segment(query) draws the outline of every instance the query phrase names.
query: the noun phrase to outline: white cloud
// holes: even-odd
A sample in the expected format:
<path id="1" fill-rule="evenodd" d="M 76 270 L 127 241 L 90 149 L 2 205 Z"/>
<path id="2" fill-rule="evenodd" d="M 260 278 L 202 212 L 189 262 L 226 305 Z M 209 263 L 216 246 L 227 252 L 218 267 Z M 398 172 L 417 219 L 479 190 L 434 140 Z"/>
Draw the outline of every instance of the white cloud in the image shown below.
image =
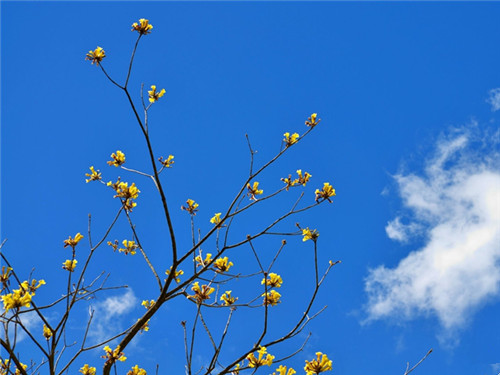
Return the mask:
<path id="1" fill-rule="evenodd" d="M 89 334 L 96 342 L 99 342 L 109 338 L 122 330 L 121 318 L 132 310 L 137 306 L 138 301 L 133 292 L 130 288 L 122 295 L 109 297 L 91 307 L 94 311 L 94 317 Z"/>
<path id="2" fill-rule="evenodd" d="M 402 242 L 407 242 L 410 237 L 420 229 L 420 225 L 416 223 L 404 224 L 401 221 L 401 217 L 397 216 L 394 220 L 388 222 L 387 226 L 385 228 L 387 236 L 391 239 Z"/>
<path id="3" fill-rule="evenodd" d="M 420 173 L 408 173 L 395 176 L 404 206 L 412 216 L 409 224 L 403 225 L 399 216 L 387 225 L 386 232 L 391 239 L 406 241 L 417 232 L 424 235 L 424 245 L 409 254 L 394 268 L 388 268 L 383 265 L 371 270 L 365 281 L 365 289 L 368 295 L 368 302 L 365 306 L 369 321 L 384 318 L 412 319 L 418 316 L 436 316 L 447 332 L 464 325 L 471 313 L 491 298 L 500 295 L 500 160 L 497 143 L 490 141 L 497 138 L 489 136 L 479 137 L 473 132 L 478 129 L 456 130 L 452 136 L 438 141 L 434 155 L 426 160 L 424 170 Z"/>
<path id="4" fill-rule="evenodd" d="M 489 91 L 489 97 L 486 101 L 491 105 L 491 110 L 494 112 L 499 110 L 500 108 L 500 88 L 496 88 Z"/>

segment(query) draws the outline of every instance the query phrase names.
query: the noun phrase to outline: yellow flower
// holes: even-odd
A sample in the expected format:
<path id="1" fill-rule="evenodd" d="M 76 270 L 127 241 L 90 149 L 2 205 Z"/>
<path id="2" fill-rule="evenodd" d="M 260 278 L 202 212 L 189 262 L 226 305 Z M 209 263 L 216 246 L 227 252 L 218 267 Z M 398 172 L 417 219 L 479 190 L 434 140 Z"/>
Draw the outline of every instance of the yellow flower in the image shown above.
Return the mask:
<path id="1" fill-rule="evenodd" d="M 147 309 L 149 309 L 155 304 L 155 300 L 149 300 L 151 301 L 145 300 L 143 300 L 141 304 L 143 306 Z"/>
<path id="2" fill-rule="evenodd" d="M 263 190 L 259 190 L 258 188 L 259 186 L 259 182 L 254 182 L 252 186 L 249 184 L 247 184 L 248 193 L 246 194 L 250 196 L 250 199 L 257 200 L 256 195 L 261 195 L 263 194 Z"/>
<path id="3" fill-rule="evenodd" d="M 192 291 L 194 291 L 195 295 L 188 295 L 187 298 L 195 299 L 198 304 L 204 303 L 203 302 L 203 301 L 209 299 L 211 294 L 213 293 L 215 289 L 214 288 L 207 285 L 202 285 L 201 289 L 198 282 L 194 282 L 192 287 Z"/>
<path id="4" fill-rule="evenodd" d="M 112 247 L 114 251 L 118 250 L 119 244 L 118 240 L 115 240 L 114 243 L 110 241 L 107 241 L 107 245 L 111 246 Z"/>
<path id="5" fill-rule="evenodd" d="M 169 155 L 167 159 L 164 160 L 163 157 L 161 157 L 158 159 L 162 165 L 166 168 L 171 168 L 175 161 L 173 161 L 174 157 L 173 155 Z"/>
<path id="6" fill-rule="evenodd" d="M 315 193 L 316 195 L 315 199 L 317 203 L 320 199 L 327 200 L 331 203 L 332 203 L 331 199 L 330 198 L 336 195 L 335 189 L 327 182 L 323 186 L 322 190 L 316 189 Z"/>
<path id="7" fill-rule="evenodd" d="M 232 262 L 228 262 L 228 257 L 223 257 L 225 258 L 218 258 L 214 263 L 214 267 L 216 268 L 217 272 L 224 272 L 228 271 L 231 266 L 233 266 L 233 264 Z"/>
<path id="8" fill-rule="evenodd" d="M 296 372 L 293 368 L 289 368 L 288 371 L 286 366 L 281 365 L 276 369 L 277 373 L 275 372 L 274 371 L 272 375 L 291 375 L 296 374 Z"/>
<path id="9" fill-rule="evenodd" d="M 113 198 L 122 198 L 123 207 L 130 212 L 138 204 L 132 200 L 137 198 L 140 192 L 140 191 L 133 182 L 129 188 L 128 183 L 124 182 L 120 182 L 119 178 L 116 183 L 108 182 L 107 185 L 113 188 L 117 194 Z"/>
<path id="10" fill-rule="evenodd" d="M 116 363 L 114 362 L 119 361 L 123 362 L 127 359 L 124 355 L 122 351 L 121 353 L 119 344 L 113 351 L 109 346 L 106 346 L 102 349 L 104 350 L 106 354 L 100 357 L 106 359 L 106 363 Z"/>
<path id="11" fill-rule="evenodd" d="M 262 294 L 262 297 L 264 297 L 264 304 L 268 305 L 275 306 L 279 303 L 280 303 L 281 294 L 275 291 L 276 290 L 270 290 L 272 291 Z"/>
<path id="12" fill-rule="evenodd" d="M 46 284 L 47 283 L 43 280 L 39 280 L 37 285 L 37 281 L 36 279 L 32 279 L 30 284 L 28 281 L 23 281 L 20 285 L 24 292 L 27 292 L 33 295 L 35 295 L 36 290 L 41 286 Z"/>
<path id="13" fill-rule="evenodd" d="M 185 273 L 181 270 L 179 270 L 175 272 L 174 278 L 176 282 L 176 283 L 180 283 L 180 278 L 178 277 L 182 275 Z M 169 271 L 168 269 L 165 273 L 169 276 L 172 268 L 171 266 Z"/>
<path id="14" fill-rule="evenodd" d="M 15 368 L 17 369 L 15 370 L 14 375 L 20 375 L 21 373 L 21 372 L 19 368 Z M 27 365 L 20 362 L 21 367 L 25 370 L 26 370 L 28 366 Z M 8 363 L 8 360 L 5 361 Z M 8 369 L 10 367 L 9 365 Z"/>
<path id="15" fill-rule="evenodd" d="M 135 248 L 136 250 L 139 246 L 134 242 L 136 241 L 129 241 L 125 239 L 125 240 L 122 241 L 122 246 L 123 244 L 124 248 L 119 248 L 118 251 L 120 252 L 124 252 L 127 256 L 128 254 L 135 255 L 136 253 Z"/>
<path id="16" fill-rule="evenodd" d="M 195 200 L 189 199 L 186 201 L 187 205 L 188 206 L 181 206 L 181 209 L 186 211 L 190 214 L 194 216 L 198 210 L 197 207 L 198 209 L 199 204 L 194 201 Z"/>
<path id="17" fill-rule="evenodd" d="M 290 187 L 294 186 L 298 184 L 302 184 L 304 187 L 306 184 L 312 176 L 312 175 L 307 172 L 306 171 L 303 175 L 301 170 L 300 169 L 295 172 L 298 174 L 298 178 L 294 179 L 293 180 L 291 174 L 286 178 L 281 178 L 282 181 L 285 182 L 286 186 L 286 190 L 288 191 Z"/>
<path id="18" fill-rule="evenodd" d="M 238 362 L 231 372 L 232 375 L 239 375 L 240 368 L 243 367 L 244 361 L 242 361 L 240 366 L 240 362 L 239 364 Z"/>
<path id="19" fill-rule="evenodd" d="M 150 327 L 149 326 L 150 319 L 148 319 L 143 325 L 140 329 L 140 330 L 141 335 L 143 332 L 148 332 Z M 141 319 L 136 320 L 138 321 Z"/>
<path id="20" fill-rule="evenodd" d="M 221 217 L 220 219 L 221 213 L 217 213 L 210 219 L 210 223 L 217 225 L 218 224 L 221 222 Z"/>
<path id="21" fill-rule="evenodd" d="M 127 182 L 120 182 L 117 189 L 115 190 L 117 194 L 115 197 L 118 197 L 126 199 L 135 199 L 137 198 L 140 191 L 135 184 L 136 183 L 132 183 L 129 187 Z"/>
<path id="22" fill-rule="evenodd" d="M 302 229 L 303 241 L 304 242 L 308 240 L 312 240 L 315 242 L 319 236 L 319 233 L 315 229 L 312 231 L 308 228 L 304 229 Z"/>
<path id="23" fill-rule="evenodd" d="M 306 364 L 304 369 L 308 375 L 316 375 L 322 372 L 328 371 L 332 370 L 332 362 L 327 356 L 327 355 L 320 352 L 316 353 L 317 358 L 310 361 L 305 360 Z"/>
<path id="24" fill-rule="evenodd" d="M 230 291 L 226 291 L 221 297 L 220 300 L 223 301 L 225 306 L 229 306 L 235 303 L 238 298 L 231 295 L 232 290 L 228 290 Z"/>
<path id="25" fill-rule="evenodd" d="M 63 262 L 63 266 L 62 268 L 71 272 L 73 272 L 76 267 L 77 261 L 77 260 L 73 259 L 75 260 L 65 260 L 67 261 Z"/>
<path id="26" fill-rule="evenodd" d="M 149 101 L 150 103 L 154 103 L 155 102 L 165 94 L 165 89 L 160 90 L 162 91 L 157 92 L 156 90 L 156 86 L 152 84 L 150 92 L 149 90 L 148 92 L 149 96 Z"/>
<path id="27" fill-rule="evenodd" d="M 297 133 L 293 133 L 291 136 L 289 132 L 287 132 L 283 134 L 285 138 L 282 140 L 286 143 L 286 147 L 288 147 L 296 143 L 298 143 L 297 142 L 299 138 L 299 134 Z"/>
<path id="28" fill-rule="evenodd" d="M 149 22 L 147 19 L 141 19 L 140 18 L 139 23 L 133 23 L 132 26 L 132 30 L 130 31 L 137 31 L 142 35 L 150 34 L 153 27 Z"/>
<path id="29" fill-rule="evenodd" d="M 51 336 L 52 338 L 53 333 L 52 333 L 51 329 L 49 329 L 44 323 L 43 328 L 43 336 L 47 339 L 45 340 L 49 340 Z"/>
<path id="30" fill-rule="evenodd" d="M 84 175 L 90 178 L 88 179 L 86 179 L 86 183 L 90 182 L 91 181 L 98 181 L 102 179 L 101 174 L 99 170 L 95 171 L 93 166 L 92 165 L 89 169 L 91 170 L 91 174 L 87 173 Z"/>
<path id="31" fill-rule="evenodd" d="M 1 296 L 4 306 L 5 313 L 11 309 L 23 307 L 29 307 L 32 299 L 32 295 L 26 292 L 22 289 L 12 290 L 14 292 Z"/>
<path id="32" fill-rule="evenodd" d="M 304 186 L 306 186 L 306 184 L 312 176 L 307 172 L 304 173 L 304 175 L 302 175 L 302 169 L 301 171 L 300 169 L 295 172 L 298 174 L 298 178 L 297 183 L 301 184 Z"/>
<path id="33" fill-rule="evenodd" d="M 268 276 L 270 277 L 266 280 L 265 278 L 262 279 L 261 284 L 265 284 L 264 283 L 271 288 L 276 287 L 281 287 L 283 281 L 279 274 L 274 273 L 270 273 Z"/>
<path id="34" fill-rule="evenodd" d="M 252 368 L 256 368 L 261 366 L 264 365 L 271 366 L 272 362 L 275 357 L 267 353 L 267 349 L 264 347 L 260 347 L 258 351 L 258 357 L 257 359 L 253 353 L 251 353 L 246 357 L 249 362 L 248 366 Z"/>
<path id="35" fill-rule="evenodd" d="M 12 370 L 10 370 L 10 361 L 9 359 L 1 360 L 0 358 L 0 375 L 5 375 L 10 374 L 19 375 L 21 374 L 21 370 L 20 372 L 19 368 L 16 368 L 15 372 L 12 372 Z M 28 366 L 20 362 L 21 367 L 22 367 L 25 371 L 27 367 Z"/>
<path id="36" fill-rule="evenodd" d="M 100 62 L 102 61 L 105 56 L 106 58 L 105 52 L 102 48 L 98 46 L 95 50 L 92 51 L 92 50 L 87 53 L 86 56 L 85 60 L 89 60 L 92 61 L 92 64 L 96 63 L 96 66 L 99 66 Z"/>
<path id="37" fill-rule="evenodd" d="M 118 167 L 125 163 L 125 155 L 122 151 L 118 150 L 117 149 L 116 154 L 114 153 L 111 154 L 111 157 L 113 160 L 107 162 L 108 165 Z"/>
<path id="38" fill-rule="evenodd" d="M 78 244 L 80 240 L 84 238 L 84 236 L 79 233 L 78 232 L 75 236 L 75 238 L 72 238 L 70 235 L 67 240 L 64 240 L 64 248 L 71 246 L 73 249 Z"/>
<path id="39" fill-rule="evenodd" d="M 293 180 L 291 174 L 288 174 L 290 175 L 286 178 L 281 178 L 281 182 L 282 180 L 286 185 L 286 190 L 288 191 L 290 187 L 291 187 L 297 184 L 298 180 L 297 179 Z"/>
<path id="40" fill-rule="evenodd" d="M 313 113 L 305 122 L 306 125 L 310 127 L 313 127 L 317 125 L 321 120 L 322 119 L 318 119 L 317 121 L 317 113 Z"/>
<path id="41" fill-rule="evenodd" d="M 143 369 L 138 367 L 138 365 L 135 365 L 128 373 L 127 371 L 127 375 L 147 375 L 146 371 Z"/>
<path id="42" fill-rule="evenodd" d="M 2 266 L 0 276 L 0 283 L 6 285 L 11 273 L 12 269 L 13 268 L 9 267 Z"/>
<path id="43" fill-rule="evenodd" d="M 87 365 L 86 363 L 82 368 L 80 368 L 79 372 L 80 372 L 84 375 L 95 375 L 96 373 L 96 368 L 94 367 L 89 367 L 88 363 Z"/>
<path id="44" fill-rule="evenodd" d="M 126 211 L 130 211 L 137 206 L 137 205 L 138 204 L 131 199 L 126 199 L 123 203 L 123 207 L 124 207 Z"/>
<path id="45" fill-rule="evenodd" d="M 34 278 L 31 283 L 31 284 L 27 281 L 23 281 L 20 285 L 19 289 L 14 290 L 10 293 L 3 296 L 1 296 L 4 306 L 5 313 L 11 309 L 23 307 L 30 307 L 30 305 L 32 298 L 35 294 L 36 289 L 45 284 L 45 280 L 40 280 L 37 286 L 37 282 Z"/>
<path id="46" fill-rule="evenodd" d="M 201 254 L 195 257 L 195 261 L 197 262 L 197 267 L 205 267 L 211 264 L 213 260 L 211 259 L 212 255 L 211 253 L 207 253 L 205 259 L 202 258 L 201 253 L 199 253 Z"/>

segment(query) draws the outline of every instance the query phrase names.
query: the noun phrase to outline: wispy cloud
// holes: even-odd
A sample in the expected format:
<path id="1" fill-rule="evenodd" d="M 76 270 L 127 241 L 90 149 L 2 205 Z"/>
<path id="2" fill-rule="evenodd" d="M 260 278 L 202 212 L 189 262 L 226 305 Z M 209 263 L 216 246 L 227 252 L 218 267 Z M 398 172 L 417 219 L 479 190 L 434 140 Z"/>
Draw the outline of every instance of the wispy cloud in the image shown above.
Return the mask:
<path id="1" fill-rule="evenodd" d="M 500 108 L 500 88 L 496 88 L 489 91 L 489 96 L 487 100 L 487 101 L 491 106 L 491 110 L 494 111 L 494 112 L 499 110 Z"/>
<path id="2" fill-rule="evenodd" d="M 498 151 L 498 133 L 480 137 L 476 126 L 456 129 L 438 141 L 434 153 L 425 160 L 423 171 L 397 174 L 394 178 L 398 186 L 403 205 L 408 213 L 408 224 L 402 224 L 400 216 L 396 218 L 385 227 L 389 238 L 405 242 L 415 235 L 424 236 L 424 245 L 410 253 L 393 269 L 382 265 L 370 271 L 364 283 L 369 302 L 365 306 L 369 321 L 386 318 L 412 319 L 418 316 L 436 316 L 447 333 L 464 325 L 472 312 L 489 299 L 500 294 L 500 159 Z"/>
<path id="3" fill-rule="evenodd" d="M 94 311 L 94 317 L 89 334 L 96 342 L 99 342 L 109 338 L 118 333 L 122 330 L 123 323 L 122 318 L 137 306 L 138 301 L 130 287 L 125 293 L 119 296 L 115 296 L 109 297 L 104 300 L 99 302 L 91 307 Z"/>

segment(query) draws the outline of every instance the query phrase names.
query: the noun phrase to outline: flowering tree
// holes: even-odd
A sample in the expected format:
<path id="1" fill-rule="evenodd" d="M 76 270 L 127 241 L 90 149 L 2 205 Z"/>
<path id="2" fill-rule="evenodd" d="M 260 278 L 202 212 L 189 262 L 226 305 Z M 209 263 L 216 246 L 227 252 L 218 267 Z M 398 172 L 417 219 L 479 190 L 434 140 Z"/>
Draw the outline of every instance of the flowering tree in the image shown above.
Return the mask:
<path id="1" fill-rule="evenodd" d="M 152 32 L 153 27 L 145 18 L 132 25 L 132 31 L 138 33 L 124 82 L 116 81 L 104 68 L 105 51 L 101 46 L 88 52 L 86 58 L 103 72 L 106 78 L 125 95 L 145 142 L 150 168 L 146 172 L 126 167 L 126 156 L 120 149 L 112 153 L 108 166 L 119 168 L 129 175 L 148 179 L 157 190 L 170 243 L 168 264 L 153 264 L 148 255 L 148 248 L 141 246 L 141 235 L 135 224 L 133 212 L 139 201 L 141 192 L 135 182 L 120 180 L 104 182 L 101 171 L 92 166 L 86 176 L 86 183 L 99 183 L 112 191 L 119 204 L 115 215 L 102 236 L 97 241 L 92 238 L 91 221 L 89 215 L 88 246 L 83 245 L 84 236 L 79 232 L 63 241 L 63 247 L 70 251 L 70 256 L 61 263 L 68 280 L 61 296 L 44 305 L 38 305 L 36 296 L 37 290 L 44 287 L 45 281 L 20 275 L 1 250 L 0 255 L 4 263 L 0 276 L 3 311 L 0 317 L 3 328 L 0 374 L 64 374 L 77 369 L 84 375 L 96 374 L 98 367 L 105 374 L 124 372 L 128 375 L 146 375 L 140 363 L 125 364 L 127 348 L 138 335 L 149 330 L 150 319 L 173 300 L 182 300 L 195 312 L 194 319 L 181 322 L 184 336 L 178 339 L 184 345 L 186 374 L 225 374 L 254 373 L 265 366 L 267 372 L 270 366 L 278 375 L 291 375 L 297 372 L 285 362 L 302 350 L 309 336 L 293 352 L 281 357 L 271 354 L 278 345 L 297 336 L 323 309 L 313 312 L 313 304 L 320 288 L 332 267 L 341 261 L 330 261 L 324 265 L 318 261 L 318 231 L 291 221 L 292 217 L 325 203 L 331 203 L 336 191 L 327 181 L 317 188 L 311 197 L 302 192 L 291 200 L 291 208 L 284 212 L 262 218 L 263 228 L 233 242 L 229 235 L 241 215 L 254 209 L 263 202 L 307 185 L 312 176 L 307 172 L 300 170 L 281 178 L 282 186 L 268 195 L 264 191 L 266 184 L 259 181 L 260 176 L 318 126 L 320 120 L 315 112 L 306 119 L 303 133 L 284 133 L 279 152 L 264 164 L 256 166 L 254 160 L 255 152 L 247 135 L 250 164 L 248 176 L 239 186 L 235 195 L 229 199 L 225 209 L 205 217 L 213 226 L 204 233 L 197 227 L 195 219 L 203 209 L 189 196 L 180 208 L 190 217 L 191 245 L 187 248 L 179 247 L 164 186 L 164 174 L 174 167 L 174 155 L 163 156 L 156 154 L 151 142 L 148 112 L 166 93 L 153 84 L 147 92 L 141 87 L 140 102 L 142 109 L 136 106 L 128 87 L 136 50 L 141 39 Z M 93 309 L 85 323 L 84 335 L 71 344 L 67 342 L 68 321 L 76 306 L 87 303 L 97 294 L 116 287 L 107 287 L 102 274 L 88 283 L 86 276 L 93 265 L 96 250 L 103 247 L 126 255 L 143 257 L 156 283 L 157 296 L 142 301 L 143 314 L 128 328 L 98 343 L 88 344 L 88 334 L 92 329 Z M 279 291 L 284 282 L 282 276 L 284 270 L 276 269 L 275 265 L 287 243 L 285 236 L 301 236 L 305 246 L 310 246 L 314 279 L 310 280 L 312 288 L 305 305 L 285 334 L 274 336 L 269 332 L 269 318 L 279 307 L 282 296 Z M 247 323 L 252 326 L 253 344 L 241 347 L 236 355 L 224 350 L 235 315 L 244 308 L 259 311 L 261 320 Z M 305 361 L 304 370 L 307 375 L 319 374 L 332 369 L 332 362 L 325 353 L 317 352 L 315 358 Z M 256 270 L 247 274 L 233 273 L 238 263 L 238 248 L 249 248 L 255 260 Z M 265 262 L 255 240 L 278 235 L 283 239 L 269 262 Z M 208 337 L 210 358 L 201 368 L 193 368 L 193 357 L 199 349 L 196 338 L 203 334 Z M 43 358 L 36 361 L 18 352 L 19 333 L 26 335 Z M 131 237 L 117 240 L 110 235 L 120 217 L 125 217 L 131 230 Z M 232 291 L 235 282 L 243 277 L 253 281 L 254 288 L 245 299 Z M 38 322 L 43 328 L 43 335 L 36 335 L 23 321 L 23 315 L 34 313 Z M 102 353 L 102 363 L 82 363 L 81 356 L 92 349 Z M 223 323 L 222 329 L 213 328 L 205 315 L 212 309 Z M 288 226 L 288 231 L 276 232 L 278 224 Z M 57 320 L 51 312 L 55 310 L 59 312 Z M 205 253 L 206 246 L 213 250 Z"/>

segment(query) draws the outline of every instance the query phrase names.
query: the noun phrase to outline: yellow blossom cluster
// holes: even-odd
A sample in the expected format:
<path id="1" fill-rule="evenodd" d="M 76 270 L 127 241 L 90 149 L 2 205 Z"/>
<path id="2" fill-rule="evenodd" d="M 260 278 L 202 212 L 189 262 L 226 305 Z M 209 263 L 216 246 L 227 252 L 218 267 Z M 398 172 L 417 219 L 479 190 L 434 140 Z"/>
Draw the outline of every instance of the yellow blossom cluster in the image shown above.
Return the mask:
<path id="1" fill-rule="evenodd" d="M 263 278 L 261 282 L 262 285 L 266 284 L 267 286 L 271 288 L 276 287 L 280 288 L 283 282 L 283 281 L 280 275 L 279 275 L 275 273 L 271 273 L 267 276 L 269 276 L 269 278 Z"/>
<path id="2" fill-rule="evenodd" d="M 113 252 L 114 251 L 118 250 L 119 244 L 118 240 L 115 240 L 114 243 L 110 241 L 107 241 L 107 245 L 111 246 L 113 248 Z"/>
<path id="3" fill-rule="evenodd" d="M 11 273 L 12 269 L 13 268 L 9 267 L 2 266 L 0 276 L 0 282 L 2 285 L 2 291 L 7 287 L 9 278 Z"/>
<path id="4" fill-rule="evenodd" d="M 21 283 L 21 287 L 26 291 L 31 294 L 34 295 L 37 289 L 41 286 L 46 284 L 44 280 L 39 280 L 37 283 L 37 280 L 33 279 L 32 280 L 30 284 L 28 281 L 24 281 Z"/>
<path id="5" fill-rule="evenodd" d="M 0 358 L 0 375 L 5 375 L 9 374 L 20 375 L 21 373 L 20 369 L 17 367 L 14 373 L 10 368 L 10 361 L 9 359 L 1 360 Z M 28 366 L 27 365 L 20 362 L 21 367 L 25 370 L 26 370 Z"/>
<path id="6" fill-rule="evenodd" d="M 316 355 L 317 357 L 311 361 L 306 360 L 306 364 L 304 368 L 307 375 L 317 375 L 323 372 L 332 370 L 332 362 L 327 355 L 317 351 Z"/>
<path id="7" fill-rule="evenodd" d="M 125 240 L 122 241 L 123 248 L 119 248 L 118 251 L 121 252 L 125 253 L 125 255 L 132 254 L 130 255 L 134 255 L 136 254 L 136 250 L 139 246 L 134 242 L 136 241 L 130 241 L 125 239 Z"/>
<path id="8" fill-rule="evenodd" d="M 247 184 L 247 187 L 248 191 L 247 195 L 249 195 L 251 200 L 257 200 L 256 195 L 261 195 L 263 194 L 263 190 L 258 188 L 259 186 L 259 182 L 254 182 L 253 185 Z"/>
<path id="9" fill-rule="evenodd" d="M 321 120 L 322 119 L 317 119 L 317 113 L 312 113 L 309 118 L 305 122 L 306 125 L 310 127 L 313 127 L 317 125 Z"/>
<path id="10" fill-rule="evenodd" d="M 296 371 L 292 368 L 288 368 L 288 372 L 286 366 L 280 365 L 272 375 L 291 375 L 296 374 Z"/>
<path id="11" fill-rule="evenodd" d="M 77 233 L 73 239 L 70 235 L 68 238 L 69 239 L 64 240 L 64 248 L 70 246 L 74 249 L 76 246 L 80 241 L 80 240 L 84 238 L 84 236 L 79 233 Z"/>
<path id="12" fill-rule="evenodd" d="M 220 300 L 223 301 L 223 302 L 225 306 L 229 306 L 235 303 L 238 298 L 231 295 L 232 291 L 231 290 L 227 290 L 220 298 Z"/>
<path id="13" fill-rule="evenodd" d="M 23 307 L 30 307 L 31 302 L 32 298 L 35 294 L 36 289 L 37 289 L 42 285 L 46 284 L 44 280 L 39 280 L 37 285 L 37 281 L 33 279 L 31 283 L 25 281 L 21 283 L 19 289 L 15 289 L 11 293 L 1 296 L 4 308 L 6 314 L 10 309 L 15 309 Z"/>
<path id="14" fill-rule="evenodd" d="M 254 353 L 250 353 L 246 358 L 249 362 L 248 366 L 252 368 L 257 368 L 264 365 L 271 366 L 272 363 L 275 357 L 272 355 L 267 353 L 267 351 L 266 347 L 260 347 L 258 351 L 258 357 L 255 356 Z"/>
<path id="15" fill-rule="evenodd" d="M 298 142 L 299 136 L 299 134 L 297 133 L 293 133 L 291 136 L 289 132 L 287 132 L 283 134 L 285 138 L 283 140 L 285 143 L 287 148 L 288 147 Z"/>
<path id="16" fill-rule="evenodd" d="M 210 219 L 210 223 L 215 224 L 213 225 L 218 225 L 221 221 L 221 217 L 220 219 L 221 213 L 217 213 Z"/>
<path id="17" fill-rule="evenodd" d="M 90 169 L 91 173 L 87 173 L 84 175 L 90 178 L 86 179 L 86 183 L 90 182 L 91 181 L 100 181 L 102 178 L 101 174 L 99 170 L 96 171 L 92 165 L 89 169 Z"/>
<path id="18" fill-rule="evenodd" d="M 112 364 L 118 361 L 124 362 L 127 358 L 125 357 L 123 352 L 120 351 L 120 347 L 119 345 L 113 350 L 108 346 L 106 346 L 102 349 L 105 351 L 105 355 L 101 356 L 101 358 L 105 358 L 106 359 L 106 363 L 110 363 Z"/>
<path id="19" fill-rule="evenodd" d="M 242 361 L 241 364 L 239 363 L 238 362 L 232 370 L 231 373 L 233 375 L 239 375 L 240 370 L 243 366 L 244 368 L 244 361 Z"/>
<path id="20" fill-rule="evenodd" d="M 117 149 L 116 153 L 112 153 L 111 156 L 112 160 L 107 162 L 108 165 L 118 167 L 124 164 L 126 159 L 125 155 L 122 151 L 118 150 Z"/>
<path id="21" fill-rule="evenodd" d="M 305 171 L 303 175 L 301 168 L 296 171 L 298 177 L 294 179 L 293 180 L 291 174 L 286 178 L 281 178 L 281 182 L 282 180 L 286 185 L 286 190 L 288 191 L 290 187 L 297 185 L 301 185 L 306 186 L 307 183 L 312 176 L 312 175 Z"/>
<path id="22" fill-rule="evenodd" d="M 44 324 L 43 327 L 43 336 L 47 339 L 45 340 L 49 340 L 52 336 L 53 334 L 51 329 L 49 328 Z"/>
<path id="23" fill-rule="evenodd" d="M 132 26 L 132 30 L 130 31 L 135 31 L 139 32 L 140 35 L 143 35 L 150 34 L 152 29 L 153 29 L 153 25 L 149 24 L 149 20 L 145 19 L 139 19 L 139 23 L 133 23 Z"/>
<path id="24" fill-rule="evenodd" d="M 69 272 L 73 272 L 76 267 L 77 261 L 78 260 L 75 259 L 71 260 L 66 260 L 63 264 L 62 268 L 69 271 Z"/>
<path id="25" fill-rule="evenodd" d="M 121 182 L 119 178 L 114 184 L 110 180 L 106 185 L 111 187 L 115 190 L 116 194 L 113 198 L 120 198 L 124 200 L 122 202 L 125 209 L 131 211 L 138 204 L 132 200 L 137 198 L 140 192 L 134 182 L 129 187 L 127 182 Z"/>
<path id="26" fill-rule="evenodd" d="M 181 209 L 187 211 L 189 214 L 194 216 L 198 210 L 199 204 L 194 201 L 195 200 L 189 199 L 186 202 L 187 206 L 181 206 Z"/>
<path id="27" fill-rule="evenodd" d="M 264 304 L 267 305 L 275 306 L 279 303 L 280 303 L 281 294 L 275 291 L 275 290 L 271 290 L 266 293 L 262 294 L 262 297 L 264 297 Z"/>
<path id="28" fill-rule="evenodd" d="M 129 371 L 128 371 L 126 375 L 147 375 L 146 371 L 143 369 L 138 367 L 138 365 L 136 365 Z"/>
<path id="29" fill-rule="evenodd" d="M 180 283 L 180 278 L 178 277 L 184 274 L 183 270 L 176 270 L 174 277 L 176 283 Z M 171 266 L 169 271 L 168 269 L 165 273 L 168 275 L 170 275 L 172 267 Z"/>
<path id="30" fill-rule="evenodd" d="M 332 203 L 331 199 L 330 198 L 336 195 L 335 189 L 327 182 L 326 182 L 321 190 L 317 189 L 315 190 L 316 197 L 315 199 L 317 203 L 320 199 L 327 200 L 331 203 Z"/>
<path id="31" fill-rule="evenodd" d="M 88 363 L 87 365 L 86 363 L 82 368 L 80 368 L 79 372 L 80 372 L 84 375 L 95 375 L 96 373 L 96 368 L 94 367 L 89 367 Z"/>
<path id="32" fill-rule="evenodd" d="M 155 304 L 155 300 L 143 300 L 141 304 L 143 306 L 147 309 L 149 309 Z"/>
<path id="33" fill-rule="evenodd" d="M 165 94 L 165 89 L 163 89 L 159 91 L 156 90 L 156 86 L 152 84 L 150 92 L 149 90 L 148 92 L 149 100 L 150 103 L 154 103 L 155 102 Z"/>
<path id="34" fill-rule="evenodd" d="M 95 63 L 96 66 L 99 66 L 100 62 L 102 61 L 105 56 L 106 58 L 105 52 L 102 48 L 98 46 L 95 50 L 92 51 L 92 50 L 87 53 L 86 56 L 85 60 L 89 60 L 93 64 Z"/>
<path id="35" fill-rule="evenodd" d="M 193 299 L 199 304 L 204 303 L 202 302 L 210 298 L 210 294 L 214 293 L 215 288 L 208 286 L 210 285 L 203 285 L 200 289 L 199 283 L 195 282 L 192 287 L 191 290 L 196 294 L 192 295 L 188 295 L 187 298 Z"/>
<path id="36" fill-rule="evenodd" d="M 159 159 L 158 159 L 161 164 L 166 168 L 171 168 L 175 162 L 173 159 L 174 159 L 174 156 L 172 155 L 170 155 L 166 158 L 168 159 L 164 159 L 162 155 Z"/>
<path id="37" fill-rule="evenodd" d="M 299 175 L 298 176 L 297 183 L 306 186 L 306 184 L 312 176 L 307 172 L 305 172 L 303 176 L 302 171 L 300 169 L 295 172 Z"/>
<path id="38" fill-rule="evenodd" d="M 228 271 L 231 266 L 233 266 L 233 263 L 228 260 L 228 257 L 223 257 L 225 258 L 218 258 L 213 264 L 216 269 L 216 271 L 221 273 L 224 272 Z"/>
<path id="39" fill-rule="evenodd" d="M 261 284 L 266 286 L 272 288 L 276 287 L 277 288 L 281 287 L 283 281 L 280 275 L 274 273 L 270 273 L 267 278 L 264 277 L 261 282 Z M 280 302 L 281 294 L 274 290 L 269 290 L 262 295 L 264 298 L 264 304 L 267 305 L 275 306 Z"/>
<path id="40" fill-rule="evenodd" d="M 203 259 L 201 253 L 197 257 L 196 255 L 195 260 L 197 264 L 197 267 L 205 267 L 211 264 L 213 260 L 212 259 L 212 255 L 211 253 L 207 253 L 205 257 L 205 259 Z"/>
<path id="41" fill-rule="evenodd" d="M 315 242 L 319 236 L 319 234 L 316 229 L 312 230 L 312 231 L 308 228 L 304 228 L 306 229 L 302 229 L 303 241 L 304 242 L 308 240 L 312 240 Z"/>

